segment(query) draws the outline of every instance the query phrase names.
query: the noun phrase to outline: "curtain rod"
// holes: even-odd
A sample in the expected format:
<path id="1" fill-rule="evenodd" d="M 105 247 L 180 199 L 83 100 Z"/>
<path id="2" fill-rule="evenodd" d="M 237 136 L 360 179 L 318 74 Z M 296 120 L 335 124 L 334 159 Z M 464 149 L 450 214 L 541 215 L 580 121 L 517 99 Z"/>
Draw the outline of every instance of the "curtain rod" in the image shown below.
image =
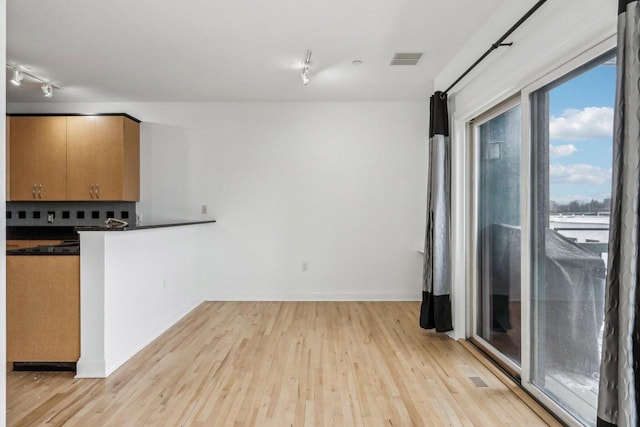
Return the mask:
<path id="1" fill-rule="evenodd" d="M 512 46 L 514 43 L 504 43 L 504 40 L 508 37 L 548 0 L 540 0 L 524 15 L 506 32 L 478 59 L 465 71 L 442 93 L 446 94 L 470 72 L 488 56 L 492 52 L 502 46 Z"/>

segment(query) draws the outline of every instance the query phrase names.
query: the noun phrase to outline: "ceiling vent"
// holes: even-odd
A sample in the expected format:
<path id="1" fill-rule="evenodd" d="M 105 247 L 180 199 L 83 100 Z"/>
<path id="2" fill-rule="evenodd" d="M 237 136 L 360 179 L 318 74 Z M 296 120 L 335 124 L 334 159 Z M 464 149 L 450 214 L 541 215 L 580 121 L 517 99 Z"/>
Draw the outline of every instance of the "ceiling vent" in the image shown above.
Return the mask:
<path id="1" fill-rule="evenodd" d="M 416 65 L 419 61 L 423 54 L 421 53 L 396 53 L 391 61 L 390 65 Z"/>

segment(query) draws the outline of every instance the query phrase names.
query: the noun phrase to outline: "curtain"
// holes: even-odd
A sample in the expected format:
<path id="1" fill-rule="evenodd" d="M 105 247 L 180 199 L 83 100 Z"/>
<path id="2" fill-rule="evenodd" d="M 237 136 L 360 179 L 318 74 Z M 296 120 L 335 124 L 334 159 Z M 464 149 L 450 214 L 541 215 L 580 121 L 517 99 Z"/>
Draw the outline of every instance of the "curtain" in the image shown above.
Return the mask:
<path id="1" fill-rule="evenodd" d="M 638 412 L 640 378 L 639 374 L 640 352 L 640 295 L 638 289 L 640 278 L 640 219 L 639 214 L 640 190 L 640 1 L 619 0 L 617 63 L 617 81 L 614 126 L 613 155 L 613 173 L 607 282 L 605 302 L 605 319 L 598 403 L 598 426 L 638 426 L 640 419 Z"/>
<path id="2" fill-rule="evenodd" d="M 425 247 L 423 275 L 423 295 L 420 316 L 420 326 L 425 329 L 431 329 L 435 328 L 438 333 L 452 330 L 452 323 L 450 293 L 450 158 L 449 123 L 447 101 L 447 94 L 435 91 L 430 100 L 430 147 Z"/>

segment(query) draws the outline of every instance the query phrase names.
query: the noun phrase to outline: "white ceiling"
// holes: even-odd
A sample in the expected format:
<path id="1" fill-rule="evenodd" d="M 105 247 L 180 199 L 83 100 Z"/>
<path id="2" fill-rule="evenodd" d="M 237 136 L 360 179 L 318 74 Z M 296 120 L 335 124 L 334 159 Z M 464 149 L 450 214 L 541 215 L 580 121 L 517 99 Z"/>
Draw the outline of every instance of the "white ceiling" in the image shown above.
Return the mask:
<path id="1" fill-rule="evenodd" d="M 7 60 L 31 68 L 32 72 L 47 78 L 62 88 L 48 102 L 178 102 L 239 101 L 426 100 L 434 77 L 504 0 L 179 0 L 66 0 L 62 1 L 16 0 L 7 2 Z M 20 88 L 7 84 L 7 102 L 44 102 L 38 85 L 25 81 Z M 389 66 L 395 52 L 425 52 L 417 66 Z M 304 87 L 299 77 L 300 65 L 308 48 L 313 51 L 311 83 Z M 355 58 L 363 61 L 362 66 L 351 65 Z"/>

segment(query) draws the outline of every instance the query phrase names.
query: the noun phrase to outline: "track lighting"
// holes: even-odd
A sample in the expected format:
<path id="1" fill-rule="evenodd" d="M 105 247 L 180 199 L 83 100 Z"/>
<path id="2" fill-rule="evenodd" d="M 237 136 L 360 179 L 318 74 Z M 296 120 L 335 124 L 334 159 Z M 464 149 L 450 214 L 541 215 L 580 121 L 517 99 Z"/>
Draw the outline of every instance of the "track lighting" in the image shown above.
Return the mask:
<path id="1" fill-rule="evenodd" d="M 23 78 L 23 76 L 20 70 L 16 68 L 12 71 L 14 71 L 14 75 L 12 79 L 11 78 L 11 83 L 17 86 L 20 86 Z"/>
<path id="2" fill-rule="evenodd" d="M 25 71 L 24 67 L 19 66 L 13 63 L 7 62 L 5 66 L 13 71 L 13 78 L 10 80 L 13 85 L 20 86 L 22 81 L 26 76 L 42 84 L 41 89 L 43 93 L 45 98 L 51 98 L 53 95 L 53 89 L 61 89 L 47 80 L 30 72 Z"/>
<path id="3" fill-rule="evenodd" d="M 302 68 L 300 76 L 302 81 L 304 85 L 308 84 L 310 80 L 310 74 L 311 54 L 311 50 L 308 50 L 306 56 L 305 60 L 303 61 Z"/>
<path id="4" fill-rule="evenodd" d="M 42 90 L 45 98 L 51 98 L 53 95 L 53 90 L 51 85 L 49 84 L 43 84 L 41 87 Z"/>
<path id="5" fill-rule="evenodd" d="M 301 79 L 304 85 L 306 85 L 309 83 L 310 79 L 309 73 L 309 69 L 306 65 L 302 70 L 301 75 Z"/>

